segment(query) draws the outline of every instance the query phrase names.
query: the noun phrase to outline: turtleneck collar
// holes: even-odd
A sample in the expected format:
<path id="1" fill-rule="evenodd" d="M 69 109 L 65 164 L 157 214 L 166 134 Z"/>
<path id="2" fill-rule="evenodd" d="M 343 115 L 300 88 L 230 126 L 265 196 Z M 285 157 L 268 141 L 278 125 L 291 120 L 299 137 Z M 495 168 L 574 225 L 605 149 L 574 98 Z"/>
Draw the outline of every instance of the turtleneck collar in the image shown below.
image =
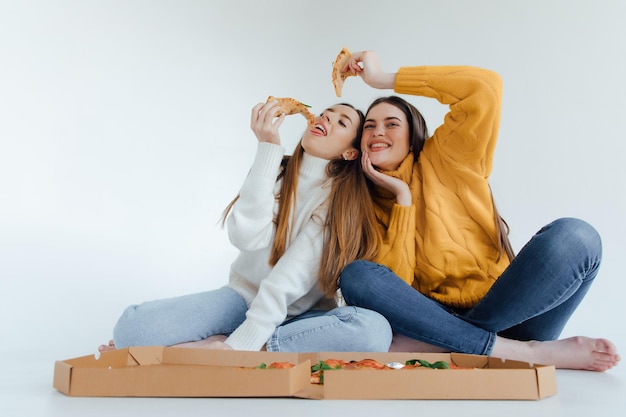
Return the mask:
<path id="1" fill-rule="evenodd" d="M 304 151 L 303 156 L 300 168 L 300 174 L 321 175 L 326 173 L 326 168 L 330 160 L 328 160 L 311 155 Z"/>

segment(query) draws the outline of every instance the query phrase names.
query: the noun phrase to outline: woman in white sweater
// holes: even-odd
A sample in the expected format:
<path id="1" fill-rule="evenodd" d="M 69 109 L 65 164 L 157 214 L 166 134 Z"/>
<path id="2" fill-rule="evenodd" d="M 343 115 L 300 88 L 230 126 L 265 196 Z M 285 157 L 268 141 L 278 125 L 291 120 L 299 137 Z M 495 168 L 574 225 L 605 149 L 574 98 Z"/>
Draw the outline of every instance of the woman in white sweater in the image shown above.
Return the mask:
<path id="1" fill-rule="evenodd" d="M 100 351 L 136 345 L 159 345 L 259 351 L 387 351 L 391 342 L 391 331 L 388 322 L 378 313 L 356 307 L 338 307 L 336 299 L 337 279 L 344 266 L 356 259 L 374 259 L 379 239 L 373 234 L 375 217 L 371 206 L 362 203 L 369 200 L 359 161 L 359 144 L 364 117 L 360 111 L 347 104 L 338 104 L 326 109 L 304 133 L 292 156 L 287 158 L 278 131 L 285 116 L 275 117 L 279 108 L 277 102 L 259 104 L 252 109 L 251 127 L 258 140 L 256 157 L 238 196 L 224 213 L 231 243 L 241 251 L 232 265 L 228 284 L 219 289 L 130 306 L 124 312 L 114 329 L 114 340 L 107 346 L 101 346 Z"/>

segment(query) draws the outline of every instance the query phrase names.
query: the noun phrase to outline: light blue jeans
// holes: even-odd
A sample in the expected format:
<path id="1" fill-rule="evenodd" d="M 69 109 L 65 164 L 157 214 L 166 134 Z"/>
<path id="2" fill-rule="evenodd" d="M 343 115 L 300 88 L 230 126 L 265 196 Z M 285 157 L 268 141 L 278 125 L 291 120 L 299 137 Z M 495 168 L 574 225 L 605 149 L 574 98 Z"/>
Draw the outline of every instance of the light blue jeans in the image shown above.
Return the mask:
<path id="1" fill-rule="evenodd" d="M 169 346 L 181 343 L 201 340 L 213 335 L 229 335 L 244 321 L 247 307 L 243 298 L 231 288 L 224 287 L 219 289 L 177 297 L 146 302 L 139 305 L 132 305 L 125 310 L 115 326 L 113 337 L 116 347 L 121 348 L 132 346 Z M 312 310 L 284 322 L 276 329 L 267 342 L 266 347 L 267 351 L 288 352 L 349 351 L 387 351 L 391 343 L 392 334 L 390 326 L 386 319 L 378 313 L 357 307 L 345 306 L 328 311 Z"/>
<path id="2" fill-rule="evenodd" d="M 516 340 L 553 340 L 558 338 L 567 321 L 582 300 L 597 274 L 601 262 L 602 248 L 600 236 L 594 228 L 584 221 L 571 218 L 563 218 L 555 221 L 541 229 L 525 246 L 480 302 L 470 309 L 454 309 L 432 300 L 404 282 L 387 267 L 369 261 L 357 261 L 350 264 L 343 271 L 340 280 L 342 294 L 348 304 L 378 311 L 388 319 L 394 331 L 409 337 L 456 352 L 486 355 L 490 354 L 497 335 Z"/>

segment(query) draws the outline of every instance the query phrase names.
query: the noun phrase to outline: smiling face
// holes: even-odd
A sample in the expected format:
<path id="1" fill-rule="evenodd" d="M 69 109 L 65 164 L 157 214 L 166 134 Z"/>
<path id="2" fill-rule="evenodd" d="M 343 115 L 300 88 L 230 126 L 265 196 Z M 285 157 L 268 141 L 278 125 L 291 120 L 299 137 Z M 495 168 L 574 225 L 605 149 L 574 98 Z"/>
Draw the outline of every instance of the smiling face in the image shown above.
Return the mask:
<path id="1" fill-rule="evenodd" d="M 378 168 L 387 171 L 395 170 L 407 156 L 410 150 L 409 139 L 409 123 L 403 111 L 391 104 L 384 102 L 371 108 L 367 114 L 361 142 L 362 152 L 367 152 L 373 165 Z"/>
<path id="2" fill-rule="evenodd" d="M 313 156 L 329 160 L 341 158 L 342 159 L 353 159 L 358 157 L 358 152 L 352 145 L 357 135 L 361 120 L 357 111 L 349 106 L 338 104 L 327 109 L 319 116 L 315 119 L 315 123 L 305 132 L 302 138 L 302 146 L 307 153 Z"/>

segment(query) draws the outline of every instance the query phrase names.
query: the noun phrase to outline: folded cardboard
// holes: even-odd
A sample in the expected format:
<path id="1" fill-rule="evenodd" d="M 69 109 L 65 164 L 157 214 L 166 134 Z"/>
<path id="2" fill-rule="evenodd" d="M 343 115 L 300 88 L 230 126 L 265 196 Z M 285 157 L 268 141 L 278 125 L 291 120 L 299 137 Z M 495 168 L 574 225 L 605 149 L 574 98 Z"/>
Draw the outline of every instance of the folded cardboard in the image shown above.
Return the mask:
<path id="1" fill-rule="evenodd" d="M 555 366 L 544 366 L 477 355 L 459 354 L 391 353 L 346 353 L 340 352 L 328 353 L 324 352 L 309 357 L 312 361 L 328 359 L 352 360 L 373 359 L 383 363 L 396 362 L 402 363 L 416 359 L 422 359 L 430 362 L 445 361 L 462 369 L 435 369 L 421 368 L 406 370 L 336 370 L 324 371 L 324 385 L 310 385 L 295 395 L 299 397 L 322 399 L 465 399 L 536 400 L 557 394 Z"/>
<path id="2" fill-rule="evenodd" d="M 59 391 L 70 396 L 165 397 L 279 397 L 290 396 L 306 387 L 310 380 L 310 362 L 300 362 L 297 354 L 283 353 L 222 351 L 199 349 L 153 347 L 132 347 L 101 354 L 100 358 L 90 355 L 55 363 L 53 386 Z M 299 364 L 295 367 L 287 369 L 256 369 L 260 364 L 283 361 Z"/>
<path id="3" fill-rule="evenodd" d="M 55 362 L 53 387 L 68 396 L 163 397 L 288 397 L 318 399 L 501 399 L 536 400 L 556 394 L 556 378 L 554 366 L 535 365 L 477 355 L 457 354 L 345 352 L 288 353 L 225 351 L 164 347 L 133 347 L 102 353 L 98 359 L 93 355 Z M 464 369 L 364 370 L 332 370 L 324 371 L 324 385 L 310 384 L 311 365 L 325 359 L 358 360 L 373 359 L 383 363 L 422 359 L 431 362 L 442 360 Z M 289 362 L 297 365 L 287 369 L 256 369 L 259 365 L 273 362 Z"/>

